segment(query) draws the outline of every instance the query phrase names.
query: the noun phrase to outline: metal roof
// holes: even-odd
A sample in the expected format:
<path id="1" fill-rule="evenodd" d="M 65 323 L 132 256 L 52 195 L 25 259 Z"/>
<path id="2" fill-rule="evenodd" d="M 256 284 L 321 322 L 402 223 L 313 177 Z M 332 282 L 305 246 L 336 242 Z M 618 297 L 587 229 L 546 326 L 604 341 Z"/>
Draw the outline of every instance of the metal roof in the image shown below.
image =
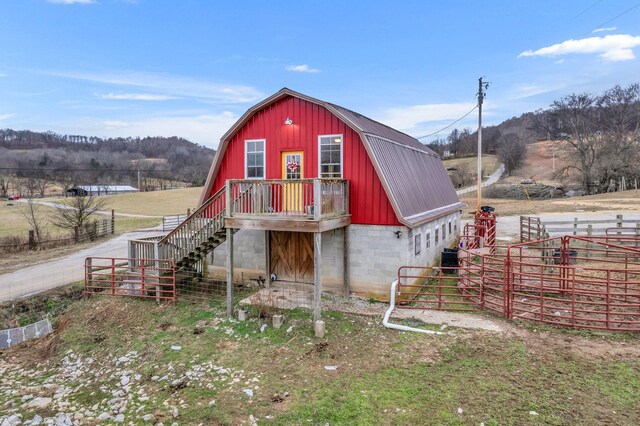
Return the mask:
<path id="1" fill-rule="evenodd" d="M 365 135 L 366 145 L 373 163 L 382 181 L 384 187 L 400 221 L 410 227 L 426 222 L 460 209 L 462 205 L 449 178 L 443 163 L 439 157 L 430 153 L 415 149 L 409 149 L 405 146 L 373 135 Z"/>
<path id="2" fill-rule="evenodd" d="M 358 133 L 366 149 L 399 221 L 409 227 L 413 227 L 460 209 L 463 205 L 458 197 L 439 156 L 416 139 L 404 133 L 348 109 L 301 94 L 287 88 L 283 89 L 250 108 L 222 137 L 200 199 L 201 205 L 212 192 L 212 186 L 228 144 L 234 135 L 261 109 L 288 96 L 299 98 L 326 108 Z"/>

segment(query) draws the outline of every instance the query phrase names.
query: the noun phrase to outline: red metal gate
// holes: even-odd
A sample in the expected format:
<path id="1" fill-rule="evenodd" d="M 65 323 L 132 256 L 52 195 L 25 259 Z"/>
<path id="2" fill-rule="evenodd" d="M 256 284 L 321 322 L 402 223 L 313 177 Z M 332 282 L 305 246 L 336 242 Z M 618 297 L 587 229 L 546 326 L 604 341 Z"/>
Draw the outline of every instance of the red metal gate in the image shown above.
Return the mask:
<path id="1" fill-rule="evenodd" d="M 96 295 L 123 296 L 154 299 L 159 302 L 166 301 L 176 303 L 176 269 L 173 260 L 165 259 L 133 259 L 121 258 L 87 257 L 84 264 L 85 276 L 85 283 L 83 293 L 84 298 Z"/>
<path id="2" fill-rule="evenodd" d="M 587 237 L 568 236 L 517 244 L 504 247 L 499 246 L 470 249 L 464 246 L 459 249 L 459 268 L 413 267 L 401 267 L 398 272 L 398 308 L 407 309 L 466 310 L 481 309 L 488 310 L 508 318 L 514 318 L 580 328 L 626 331 L 640 331 L 640 238 L 617 236 Z"/>

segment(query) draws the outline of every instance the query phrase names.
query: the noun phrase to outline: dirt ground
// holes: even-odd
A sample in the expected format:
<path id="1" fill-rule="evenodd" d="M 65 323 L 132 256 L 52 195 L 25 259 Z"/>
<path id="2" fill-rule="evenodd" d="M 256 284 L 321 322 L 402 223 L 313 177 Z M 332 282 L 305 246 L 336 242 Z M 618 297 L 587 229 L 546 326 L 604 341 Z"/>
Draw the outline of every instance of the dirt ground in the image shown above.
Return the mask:
<path id="1" fill-rule="evenodd" d="M 565 141 L 559 140 L 554 141 L 541 141 L 528 144 L 526 158 L 524 165 L 514 172 L 513 175 L 504 179 L 505 183 L 519 184 L 522 179 L 532 179 L 538 183 L 552 185 L 558 183 L 554 177 L 554 156 L 555 158 L 555 169 L 556 171 L 570 164 L 569 149 Z M 574 174 L 569 177 L 575 178 Z"/>

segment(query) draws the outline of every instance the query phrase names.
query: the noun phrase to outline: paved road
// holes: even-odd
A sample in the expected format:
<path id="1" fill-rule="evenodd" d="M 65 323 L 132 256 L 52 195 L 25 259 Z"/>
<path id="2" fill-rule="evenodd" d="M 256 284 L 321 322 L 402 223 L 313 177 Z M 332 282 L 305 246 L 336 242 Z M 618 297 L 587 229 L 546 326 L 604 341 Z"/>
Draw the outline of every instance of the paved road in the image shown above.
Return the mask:
<path id="1" fill-rule="evenodd" d="M 484 187 L 491 185 L 497 182 L 504 172 L 506 167 L 502 163 L 499 168 L 491 175 L 489 177 L 485 182 L 483 182 L 481 186 Z M 456 191 L 457 195 L 462 195 L 468 193 L 476 191 L 478 185 L 474 185 L 474 186 L 463 188 Z"/>
<path id="2" fill-rule="evenodd" d="M 156 233 L 147 231 L 139 231 L 123 234 L 100 244 L 82 250 L 65 257 L 48 261 L 7 274 L 0 275 L 0 301 L 6 301 L 47 290 L 84 279 L 84 259 L 89 256 L 110 257 L 127 257 L 127 240 L 156 235 Z M 158 230 L 157 234 L 162 233 Z"/>

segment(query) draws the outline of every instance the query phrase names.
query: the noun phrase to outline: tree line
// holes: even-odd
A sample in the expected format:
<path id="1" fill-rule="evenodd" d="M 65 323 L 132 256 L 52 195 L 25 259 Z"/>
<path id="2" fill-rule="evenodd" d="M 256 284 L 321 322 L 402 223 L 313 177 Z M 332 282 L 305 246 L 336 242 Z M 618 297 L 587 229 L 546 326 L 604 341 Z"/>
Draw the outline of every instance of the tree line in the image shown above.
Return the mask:
<path id="1" fill-rule="evenodd" d="M 24 130 L 1 129 L 0 134 L 0 196 L 7 196 L 10 188 L 25 195 L 44 195 L 46 188 L 54 182 L 66 189 L 76 185 L 110 185 L 125 184 L 138 187 L 138 171 L 141 170 L 141 190 L 157 188 L 162 185 L 169 186 L 179 182 L 194 185 L 202 185 L 208 173 L 215 151 L 178 137 L 114 138 L 107 139 L 74 135 L 59 135 L 52 132 L 36 132 Z"/>
<path id="2" fill-rule="evenodd" d="M 553 141 L 557 149 L 567 150 L 571 163 L 556 171 L 556 180 L 566 178 L 572 173 L 579 178 L 578 186 L 587 194 L 605 192 L 623 178 L 629 182 L 640 178 L 640 84 L 634 83 L 625 87 L 617 85 L 599 94 L 577 93 L 564 96 L 554 101 L 548 108 L 526 113 L 508 120 L 496 126 L 483 127 L 483 154 L 496 154 L 509 173 L 521 166 L 525 157 L 527 144 L 541 140 Z M 443 156 L 447 152 L 458 157 L 477 155 L 477 131 L 455 129 L 446 137 L 426 145 Z"/>

